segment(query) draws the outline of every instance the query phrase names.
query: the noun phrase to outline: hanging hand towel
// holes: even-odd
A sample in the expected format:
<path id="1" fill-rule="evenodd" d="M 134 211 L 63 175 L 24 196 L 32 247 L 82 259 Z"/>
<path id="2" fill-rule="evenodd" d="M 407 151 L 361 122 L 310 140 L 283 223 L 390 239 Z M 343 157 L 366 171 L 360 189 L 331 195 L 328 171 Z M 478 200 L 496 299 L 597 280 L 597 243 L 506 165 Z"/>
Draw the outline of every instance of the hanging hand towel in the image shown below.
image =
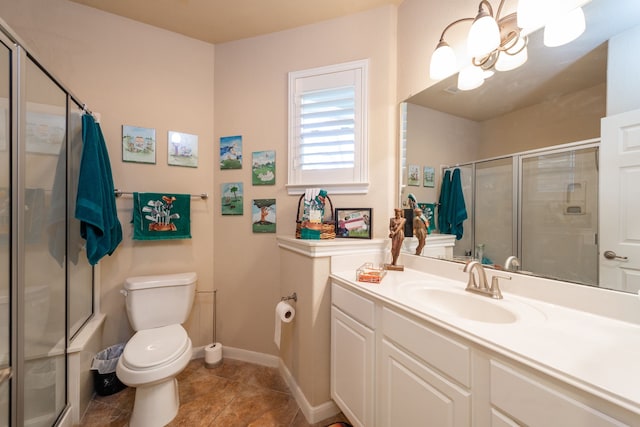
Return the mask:
<path id="1" fill-rule="evenodd" d="M 453 172 L 451 182 L 451 190 L 449 208 L 447 212 L 451 229 L 451 234 L 456 234 L 456 240 L 461 240 L 463 233 L 463 223 L 468 217 L 462 189 L 460 169 L 456 168 Z"/>
<path id="2" fill-rule="evenodd" d="M 191 238 L 190 227 L 190 204 L 191 196 L 187 194 L 143 193 L 133 193 L 134 204 L 132 221 L 134 229 L 133 240 L 151 240 L 182 239 Z"/>
<path id="3" fill-rule="evenodd" d="M 75 212 L 75 217 L 81 221 L 81 235 L 86 241 L 87 258 L 91 265 L 95 265 L 103 256 L 112 254 L 122 239 L 122 230 L 117 214 L 112 173 L 106 144 L 100 126 L 90 114 L 84 114 L 82 118 L 83 149 L 79 173 Z"/>
<path id="4" fill-rule="evenodd" d="M 449 217 L 448 213 L 450 200 L 451 179 L 451 170 L 446 170 L 443 177 L 442 182 L 440 195 L 439 199 L 438 214 L 438 228 L 441 234 L 451 234 L 451 225 L 449 222 Z"/>

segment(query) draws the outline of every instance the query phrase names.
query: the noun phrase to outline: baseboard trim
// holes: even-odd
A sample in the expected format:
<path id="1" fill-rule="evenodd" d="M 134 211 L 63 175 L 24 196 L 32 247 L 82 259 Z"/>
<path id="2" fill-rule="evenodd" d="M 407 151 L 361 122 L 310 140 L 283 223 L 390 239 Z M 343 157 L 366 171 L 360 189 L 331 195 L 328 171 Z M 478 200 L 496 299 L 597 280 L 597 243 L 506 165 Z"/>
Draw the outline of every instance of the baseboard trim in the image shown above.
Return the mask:
<path id="1" fill-rule="evenodd" d="M 237 360 L 243 361 L 269 367 L 279 367 L 280 358 L 275 356 L 232 347 L 223 346 L 222 347 L 222 357 Z M 204 358 L 205 354 L 204 350 L 206 346 L 199 347 L 194 347 L 193 352 L 192 359 Z"/>
<path id="2" fill-rule="evenodd" d="M 334 402 L 330 400 L 317 406 L 312 406 L 308 401 L 300 388 L 281 358 L 272 355 L 236 348 L 223 346 L 223 359 L 226 358 L 253 363 L 263 366 L 278 368 L 280 373 L 292 394 L 308 423 L 313 424 L 334 416 L 338 414 L 340 410 Z M 203 358 L 205 346 L 193 347 L 193 352 L 192 359 Z"/>
<path id="3" fill-rule="evenodd" d="M 313 424 L 334 416 L 338 414 L 340 410 L 332 400 L 325 402 L 317 406 L 312 406 L 308 401 L 292 375 L 282 360 L 283 359 L 279 359 L 279 369 L 281 374 L 289 388 L 300 409 L 305 417 L 308 423 Z"/>

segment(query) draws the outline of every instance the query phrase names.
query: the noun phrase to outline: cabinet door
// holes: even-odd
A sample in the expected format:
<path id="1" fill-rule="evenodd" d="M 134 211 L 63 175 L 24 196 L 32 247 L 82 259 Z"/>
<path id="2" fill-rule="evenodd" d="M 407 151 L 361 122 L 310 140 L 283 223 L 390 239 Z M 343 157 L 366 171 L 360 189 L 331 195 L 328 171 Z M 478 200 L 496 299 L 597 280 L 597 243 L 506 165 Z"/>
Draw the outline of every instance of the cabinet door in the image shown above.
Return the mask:
<path id="1" fill-rule="evenodd" d="M 470 409 L 471 399 L 470 392 L 456 385 L 403 351 L 387 340 L 382 341 L 380 379 L 379 411 L 380 419 L 379 426 L 389 427 L 398 426 L 408 427 L 415 426 L 436 426 L 440 427 L 467 426 L 471 425 L 470 418 Z"/>
<path id="2" fill-rule="evenodd" d="M 539 426 L 550 427 L 578 426 L 601 427 L 622 427 L 626 424 L 590 406 L 594 398 L 586 395 L 582 396 L 575 395 L 542 379 L 492 359 L 491 364 L 491 402 L 494 407 L 499 409 L 506 418 L 507 416 L 513 420 L 518 420 L 518 424 L 526 425 L 535 427 Z M 503 426 L 494 418 L 493 426 Z"/>
<path id="3" fill-rule="evenodd" d="M 374 364 L 374 332 L 333 306 L 331 320 L 331 395 L 336 403 L 354 426 L 373 426 L 374 379 L 373 374 Z"/>

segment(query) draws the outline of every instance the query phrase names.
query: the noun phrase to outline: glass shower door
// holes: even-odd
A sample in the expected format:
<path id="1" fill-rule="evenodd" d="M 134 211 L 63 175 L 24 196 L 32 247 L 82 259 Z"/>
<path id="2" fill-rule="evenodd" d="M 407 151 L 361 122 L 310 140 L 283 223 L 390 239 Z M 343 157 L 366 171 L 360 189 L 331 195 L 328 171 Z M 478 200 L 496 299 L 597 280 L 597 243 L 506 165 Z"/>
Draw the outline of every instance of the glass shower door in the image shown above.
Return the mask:
<path id="1" fill-rule="evenodd" d="M 536 272 L 548 277 L 597 286 L 598 280 L 598 182 L 597 147 L 586 147 L 530 156 L 522 158 L 521 224 L 521 255 L 522 269 Z"/>
<path id="2" fill-rule="evenodd" d="M 10 191 L 11 185 L 11 155 L 10 120 L 11 116 L 10 101 L 10 88 L 11 80 L 10 67 L 11 51 L 0 39 L 0 427 L 9 426 L 10 418 L 10 409 L 11 361 L 11 294 L 10 290 L 11 278 L 11 195 Z"/>
<path id="3" fill-rule="evenodd" d="M 21 218 L 24 241 L 21 252 L 24 258 L 24 267 L 22 285 L 23 305 L 21 320 L 24 324 L 22 362 L 22 395 L 24 423 L 33 426 L 52 426 L 66 405 L 66 248 L 66 208 L 67 204 L 66 171 L 66 123 L 67 95 L 39 66 L 27 57 L 24 90 L 26 105 L 25 122 L 21 124 L 24 146 L 23 156 L 24 164 L 23 184 L 20 189 L 24 203 L 24 212 Z"/>

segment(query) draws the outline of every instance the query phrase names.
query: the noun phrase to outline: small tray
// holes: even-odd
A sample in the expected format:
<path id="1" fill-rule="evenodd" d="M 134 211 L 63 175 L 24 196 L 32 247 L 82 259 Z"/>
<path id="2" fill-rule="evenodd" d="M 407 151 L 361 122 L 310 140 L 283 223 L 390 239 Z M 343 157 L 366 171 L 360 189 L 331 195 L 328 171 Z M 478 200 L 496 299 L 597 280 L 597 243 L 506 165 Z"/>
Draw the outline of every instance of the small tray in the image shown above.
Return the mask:
<path id="1" fill-rule="evenodd" d="M 357 269 L 356 274 L 356 280 L 360 282 L 375 283 L 380 283 L 386 274 L 386 270 L 382 268 L 378 268 L 374 267 L 372 263 L 365 263 Z"/>

